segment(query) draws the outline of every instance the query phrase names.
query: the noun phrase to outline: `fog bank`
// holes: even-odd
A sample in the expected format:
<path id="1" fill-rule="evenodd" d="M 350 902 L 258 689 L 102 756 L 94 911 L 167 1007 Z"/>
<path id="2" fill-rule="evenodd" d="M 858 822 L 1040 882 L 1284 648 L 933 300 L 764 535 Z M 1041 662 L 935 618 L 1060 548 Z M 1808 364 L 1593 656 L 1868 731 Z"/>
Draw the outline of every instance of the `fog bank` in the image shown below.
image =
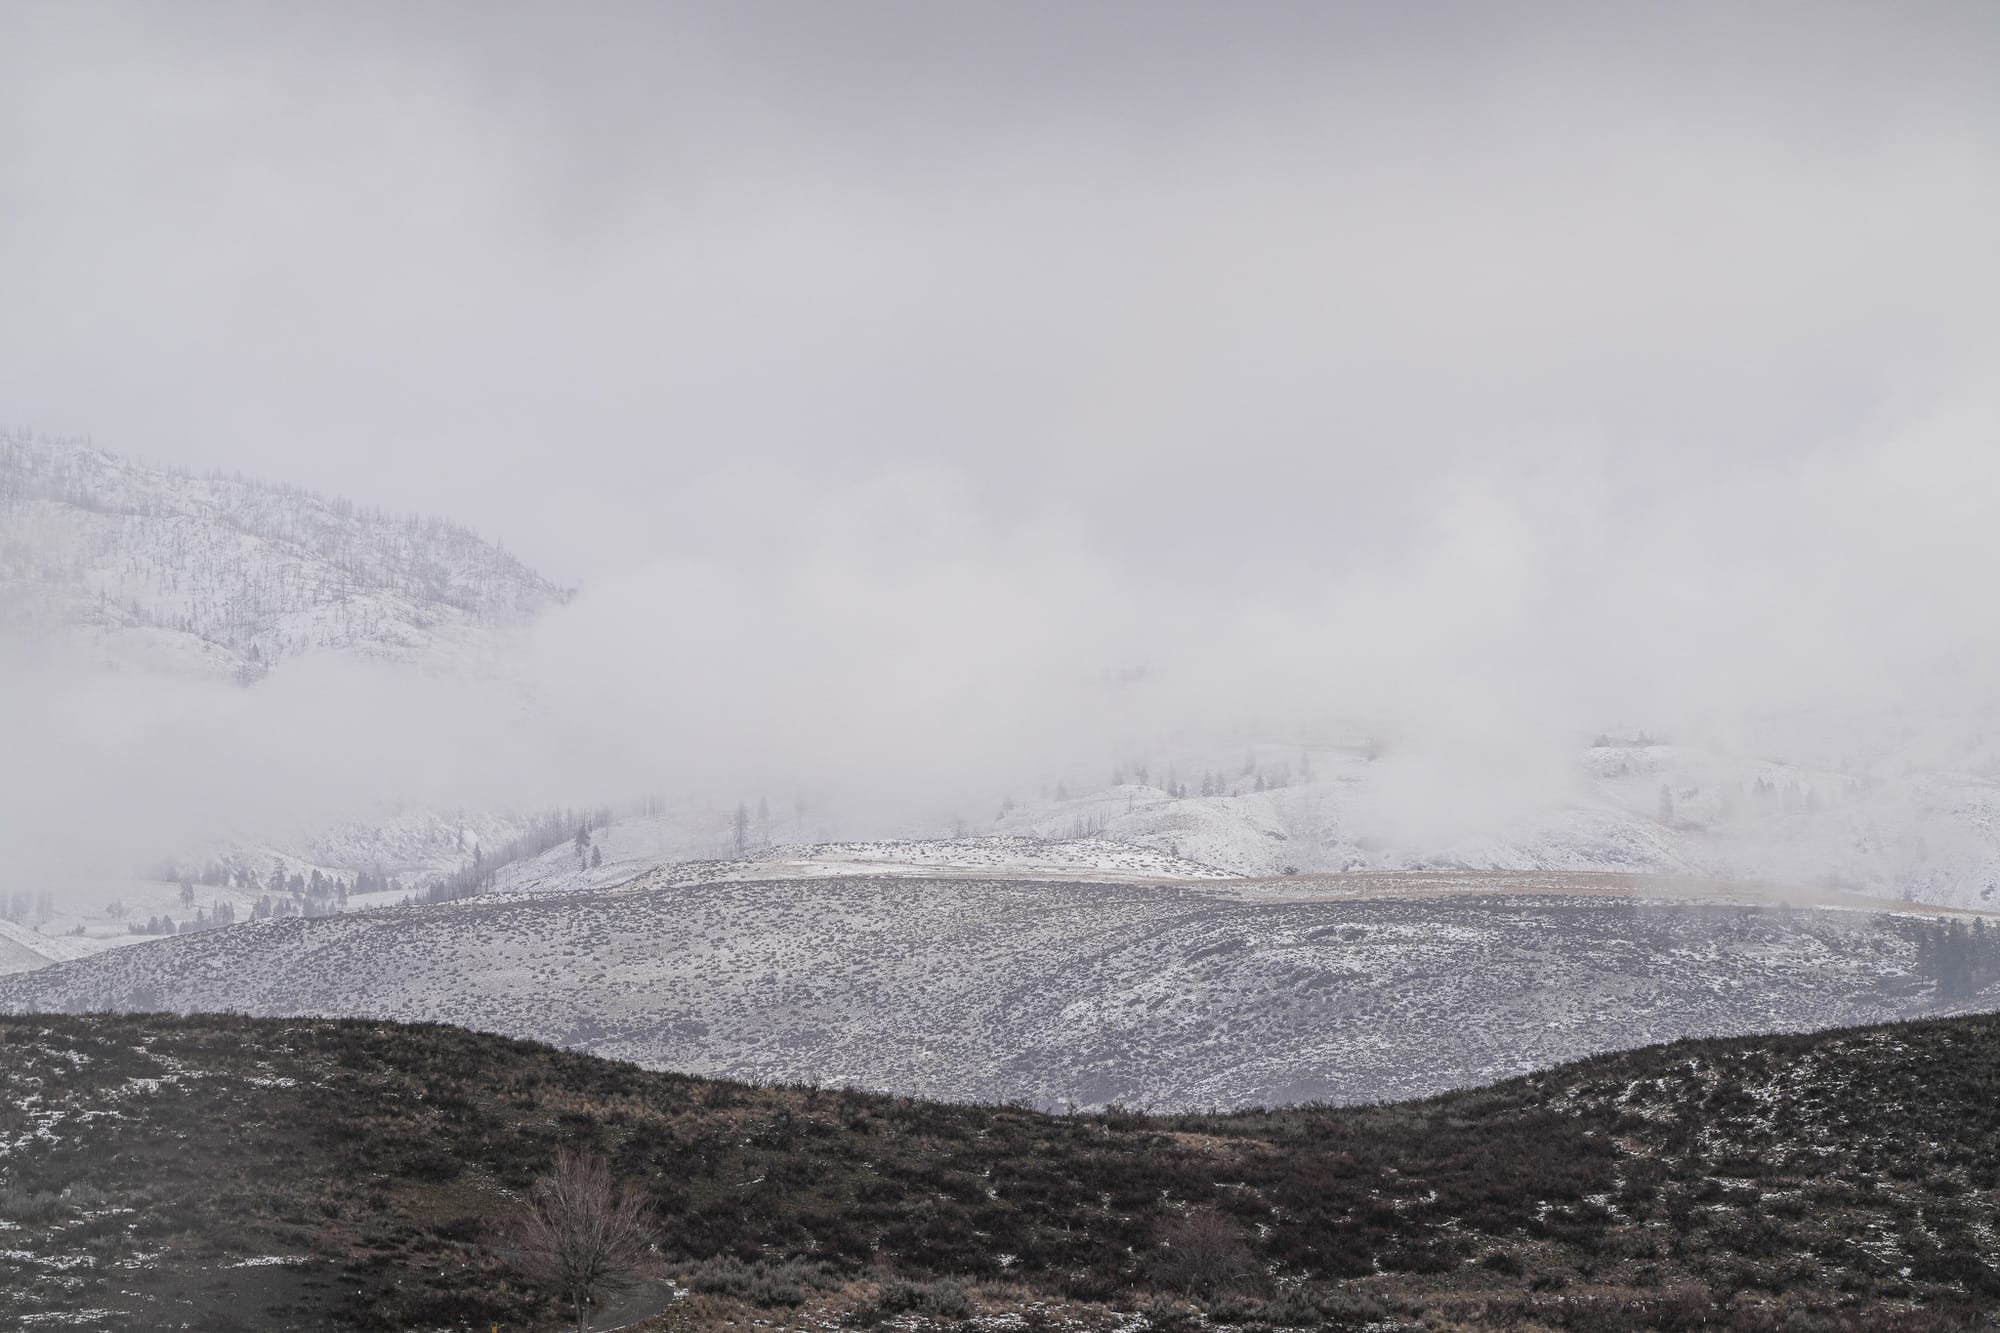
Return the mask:
<path id="1" fill-rule="evenodd" d="M 303 826 L 402 800 L 442 805 L 572 803 L 658 792 L 816 794 L 888 821 L 941 816 L 1059 780 L 1093 785 L 1133 756 L 1358 732 L 1426 758 L 1411 814 L 1560 799 L 1580 745 L 1604 729 L 1842 768 L 1991 768 L 1999 386 L 2000 13 L 1985 5 L 1456 5 L 743 6 L 345 5 L 335 8 L 23 4 L 0 22 L 0 417 L 180 465 L 233 468 L 469 522 L 580 589 L 477 683 L 325 659 L 285 663 L 253 689 L 91 674 L 19 644 L 0 669 L 0 858 L 20 866 L 129 861 L 195 828 Z"/>

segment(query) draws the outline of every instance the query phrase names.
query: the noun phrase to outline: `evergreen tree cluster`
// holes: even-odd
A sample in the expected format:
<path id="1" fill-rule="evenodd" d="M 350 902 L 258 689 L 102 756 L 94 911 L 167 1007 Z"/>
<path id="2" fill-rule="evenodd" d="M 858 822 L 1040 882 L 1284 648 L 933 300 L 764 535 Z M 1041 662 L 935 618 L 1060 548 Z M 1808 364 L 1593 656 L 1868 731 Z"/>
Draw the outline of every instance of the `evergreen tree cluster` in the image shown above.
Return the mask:
<path id="1" fill-rule="evenodd" d="M 234 906 L 227 902 L 217 902 L 212 910 L 198 908 L 192 918 L 176 923 L 171 915 L 152 916 L 143 926 L 135 923 L 128 926 L 129 933 L 155 936 L 188 933 L 224 927 L 235 923 L 237 918 Z"/>
<path id="2" fill-rule="evenodd" d="M 289 870 L 284 862 L 274 859 L 267 871 L 258 872 L 245 860 L 231 857 L 211 860 L 196 870 L 183 872 L 170 862 L 155 869 L 157 878 L 180 881 L 180 902 L 194 914 L 177 922 L 171 915 L 153 916 L 144 924 L 133 923 L 127 927 L 134 934 L 166 935 L 232 925 L 239 919 L 237 907 L 220 899 L 208 908 L 197 907 L 201 888 L 222 888 L 263 892 L 249 911 L 248 920 L 330 916 L 345 910 L 352 894 L 394 890 L 399 882 L 379 871 L 361 871 L 345 876 L 315 868 Z M 115 906 L 112 915 L 123 915 L 123 907 Z"/>
<path id="3" fill-rule="evenodd" d="M 265 894 L 251 909 L 251 920 L 269 920 L 293 917 L 315 918 L 334 915 L 345 909 L 346 895 L 309 894 L 300 896 Z"/>
<path id="4" fill-rule="evenodd" d="M 453 873 L 433 878 L 416 893 L 403 898 L 404 905 L 443 903 L 465 898 L 493 888 L 499 868 L 538 856 L 568 842 L 576 848 L 580 867 L 602 864 L 602 851 L 594 846 L 591 832 L 609 826 L 616 814 L 611 806 L 602 806 L 585 811 L 553 809 L 533 817 L 524 832 L 490 852 L 475 844 L 470 860 Z"/>
<path id="5" fill-rule="evenodd" d="M 1170 798 L 1180 800 L 1196 795 L 1206 798 L 1238 796 L 1292 785 L 1295 779 L 1293 767 L 1288 759 L 1266 769 L 1253 754 L 1247 754 L 1239 776 L 1233 776 L 1221 770 L 1204 771 L 1194 785 L 1180 779 L 1176 767 L 1169 765 L 1161 790 Z M 1151 785 L 1152 767 L 1143 760 L 1114 766 L 1110 785 L 1121 786 L 1131 782 L 1143 786 Z M 1311 782 L 1312 774 L 1309 757 L 1302 756 L 1296 781 Z"/>
<path id="6" fill-rule="evenodd" d="M 1970 996 L 1994 979 L 2000 968 L 2000 931 L 1989 930 L 1984 920 L 1975 919 L 1969 927 L 1963 920 L 1939 921 L 1924 928 L 1918 942 L 1917 971 L 1935 982 L 1938 996 L 1957 998 Z"/>
<path id="7" fill-rule="evenodd" d="M 36 921 L 46 920 L 53 915 L 53 898 L 49 891 L 32 892 L 25 890 L 15 890 L 0 898 L 0 915 L 12 922 L 25 924 Z"/>
<path id="8" fill-rule="evenodd" d="M 281 863 L 274 862 L 269 870 L 260 871 L 246 859 L 232 857 L 210 860 L 198 869 L 185 869 L 170 861 L 155 868 L 154 878 L 182 884 L 183 905 L 191 905 L 196 896 L 195 887 L 259 890 L 299 897 L 316 896 L 335 896 L 344 904 L 348 895 L 387 891 L 399 887 L 397 881 L 379 870 L 354 872 L 350 879 L 319 870 L 287 872 Z"/>
<path id="9" fill-rule="evenodd" d="M 745 855 L 753 846 L 766 847 L 773 845 L 771 825 L 772 813 L 768 797 L 760 795 L 755 807 L 754 816 L 747 801 L 740 800 L 731 818 L 731 829 L 734 848 L 737 855 Z M 794 804 L 795 819 L 802 822 L 806 809 L 805 800 L 801 796 Z"/>

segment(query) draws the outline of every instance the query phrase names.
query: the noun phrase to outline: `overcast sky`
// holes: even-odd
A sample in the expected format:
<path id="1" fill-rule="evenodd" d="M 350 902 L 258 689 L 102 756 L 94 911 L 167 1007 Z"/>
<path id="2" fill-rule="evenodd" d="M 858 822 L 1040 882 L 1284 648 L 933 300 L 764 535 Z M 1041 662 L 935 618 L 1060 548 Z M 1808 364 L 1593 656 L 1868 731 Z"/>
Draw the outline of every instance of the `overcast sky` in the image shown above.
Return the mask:
<path id="1" fill-rule="evenodd" d="M 1641 509 L 1884 434 L 1987 381 L 2000 327 L 2000 6 L 1966 5 L 1116 4 L 11 4 L 0 17 L 0 419 L 162 461 L 242 469 L 471 522 L 568 581 L 607 575 L 663 551 L 707 553 L 779 540 L 757 514 L 886 484 L 944 487 L 981 523 L 1072 523 L 1136 578 L 1225 585 L 1251 567 L 1307 582 L 1398 546 L 1449 484 L 1588 474 L 1594 505 Z"/>
<path id="2" fill-rule="evenodd" d="M 1494 787 L 1518 785 L 1523 753 L 1567 754 L 1596 727 L 1629 723 L 1773 753 L 1763 720 L 1793 718 L 1784 754 L 1842 762 L 1866 736 L 1931 737 L 1926 763 L 1959 764 L 2000 731 L 1995 573 L 2000 566 L 2000 4 L 1467 4 L 109 4 L 0 1 L 0 421 L 166 463 L 241 470 L 470 523 L 585 593 L 541 632 L 530 661 L 549 724 L 514 760 L 465 759 L 481 778 L 613 797 L 681 776 L 933 792 L 944 774 L 996 784 L 1101 771 L 1108 756 L 1208 722 L 1235 736 L 1332 713 L 1431 740 L 1461 775 L 1468 755 L 1496 755 Z M 436 698 L 329 709 L 366 696 L 300 669 L 234 724 L 304 754 L 351 739 L 371 778 L 473 748 L 435 740 Z M 1142 712 L 1112 716 L 1086 682 L 1137 664 L 1152 668 Z M 83 770 L 181 778 L 182 746 L 156 757 L 71 756 Z M 121 716 L 85 690 L 77 716 Z"/>

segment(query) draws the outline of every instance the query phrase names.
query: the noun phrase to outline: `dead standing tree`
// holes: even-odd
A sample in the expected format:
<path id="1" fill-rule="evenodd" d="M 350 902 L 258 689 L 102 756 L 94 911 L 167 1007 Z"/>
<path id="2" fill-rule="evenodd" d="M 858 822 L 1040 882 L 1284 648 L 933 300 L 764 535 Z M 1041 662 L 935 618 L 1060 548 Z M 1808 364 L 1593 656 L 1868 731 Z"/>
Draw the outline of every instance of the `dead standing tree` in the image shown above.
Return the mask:
<path id="1" fill-rule="evenodd" d="M 535 1182 L 528 1203 L 513 1227 L 513 1240 L 529 1273 L 562 1293 L 572 1304 L 579 1333 L 587 1330 L 587 1311 L 603 1288 L 631 1275 L 648 1257 L 656 1234 L 650 1208 L 635 1191 L 615 1185 L 606 1162 L 589 1154 L 565 1150 L 558 1153 L 551 1171 Z"/>

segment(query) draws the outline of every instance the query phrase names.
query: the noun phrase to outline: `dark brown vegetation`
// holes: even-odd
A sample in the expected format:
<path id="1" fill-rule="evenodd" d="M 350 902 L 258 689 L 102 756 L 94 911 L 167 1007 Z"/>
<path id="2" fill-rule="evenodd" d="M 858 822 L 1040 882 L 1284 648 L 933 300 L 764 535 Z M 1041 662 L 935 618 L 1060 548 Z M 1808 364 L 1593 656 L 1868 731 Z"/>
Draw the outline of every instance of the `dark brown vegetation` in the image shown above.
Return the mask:
<path id="1" fill-rule="evenodd" d="M 1213 1116 L 1050 1116 L 1008 1107 L 951 1106 L 808 1087 L 752 1087 L 680 1077 L 455 1029 L 364 1022 L 96 1016 L 0 1018 L 0 1251 L 0 1327 L 40 1311 L 104 1311 L 66 1327 L 256 1329 L 557 1327 L 564 1315 L 555 1292 L 523 1284 L 487 1246 L 562 1149 L 595 1152 L 649 1200 L 691 1300 L 679 1320 L 836 1311 L 851 1324 L 949 1325 L 1009 1309 L 1105 1327 L 1115 1306 L 1170 1327 L 1201 1302 L 1212 1322 L 1283 1327 L 1788 1331 L 1985 1329 L 2000 1294 L 2000 1019 L 1980 1016 L 1804 1036 L 1685 1042 L 1582 1062 L 1489 1088 L 1404 1105 Z M 261 1255 L 295 1262 L 231 1268 Z"/>

